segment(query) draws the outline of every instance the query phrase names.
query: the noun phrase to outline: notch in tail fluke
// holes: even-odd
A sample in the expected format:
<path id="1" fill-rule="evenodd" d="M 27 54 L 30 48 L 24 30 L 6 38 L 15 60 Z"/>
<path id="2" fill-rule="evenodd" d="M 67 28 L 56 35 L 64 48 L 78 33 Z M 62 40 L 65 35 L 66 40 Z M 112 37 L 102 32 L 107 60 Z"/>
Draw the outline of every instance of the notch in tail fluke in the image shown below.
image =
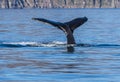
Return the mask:
<path id="1" fill-rule="evenodd" d="M 87 17 L 82 17 L 80 18 L 76 18 L 68 22 L 63 23 L 59 22 L 57 22 L 50 20 L 42 18 L 32 18 L 32 20 L 36 20 L 42 22 L 47 23 L 53 26 L 57 27 L 62 30 L 67 32 L 68 28 L 73 32 L 74 30 L 85 23 L 88 19 Z"/>

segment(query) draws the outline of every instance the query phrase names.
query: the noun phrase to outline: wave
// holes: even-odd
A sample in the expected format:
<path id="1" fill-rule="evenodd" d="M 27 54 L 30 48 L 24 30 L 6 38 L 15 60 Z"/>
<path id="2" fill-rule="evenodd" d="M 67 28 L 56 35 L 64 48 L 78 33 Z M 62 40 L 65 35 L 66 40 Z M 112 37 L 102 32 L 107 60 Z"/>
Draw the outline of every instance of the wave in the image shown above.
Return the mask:
<path id="1" fill-rule="evenodd" d="M 65 46 L 67 44 L 64 42 L 55 41 L 51 42 L 47 42 L 49 43 L 45 42 L 1 42 L 0 45 L 2 47 L 54 47 L 61 46 Z"/>
<path id="2" fill-rule="evenodd" d="M 118 44 L 90 44 L 80 43 L 75 45 L 71 44 L 72 45 L 67 45 L 67 43 L 66 42 L 54 41 L 52 42 L 2 42 L 0 43 L 0 47 L 67 47 L 71 46 L 76 47 L 105 47 L 103 48 L 108 47 L 108 48 L 113 47 L 119 47 L 120 49 L 120 45 Z"/>
<path id="3" fill-rule="evenodd" d="M 90 47 L 120 47 L 120 45 L 118 44 L 85 44 L 79 43 L 81 44 L 77 44 L 77 46 Z"/>

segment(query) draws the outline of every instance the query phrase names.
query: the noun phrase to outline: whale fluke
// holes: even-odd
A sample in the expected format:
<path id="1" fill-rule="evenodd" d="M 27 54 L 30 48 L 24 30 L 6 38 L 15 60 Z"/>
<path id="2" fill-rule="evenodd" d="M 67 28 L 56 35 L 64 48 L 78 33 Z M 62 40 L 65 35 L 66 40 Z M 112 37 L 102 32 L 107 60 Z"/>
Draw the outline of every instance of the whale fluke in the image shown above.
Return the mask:
<path id="1" fill-rule="evenodd" d="M 47 23 L 53 26 L 57 27 L 62 30 L 65 29 L 65 27 L 71 28 L 70 29 L 72 32 L 78 27 L 85 23 L 88 19 L 87 17 L 83 17 L 81 18 L 77 18 L 72 20 L 68 22 L 63 23 L 59 22 L 54 22 L 56 21 L 49 20 L 42 18 L 31 18 L 34 20 L 40 21 L 46 23 Z M 66 30 L 67 30 L 68 29 L 66 29 Z"/>
<path id="2" fill-rule="evenodd" d="M 72 32 L 78 27 L 85 23 L 88 19 L 87 17 L 81 17 L 83 18 L 78 18 L 74 19 L 71 21 L 64 23 L 65 24 L 69 26 L 71 28 Z"/>
<path id="3" fill-rule="evenodd" d="M 67 39 L 67 44 L 75 44 L 75 40 L 73 34 L 74 30 L 85 23 L 88 19 L 87 17 L 83 17 L 79 18 L 76 18 L 68 22 L 60 23 L 62 22 L 57 22 L 50 20 L 42 18 L 33 18 L 31 19 L 36 20 L 42 22 L 47 23 L 53 26 L 58 28 L 63 31 L 66 35 Z M 70 46 L 68 50 L 74 51 L 73 50 L 75 49 L 72 49 Z"/>
<path id="4" fill-rule="evenodd" d="M 34 20 L 40 21 L 46 23 L 47 23 L 60 29 L 67 35 L 67 43 L 70 44 L 75 44 L 75 41 L 73 35 L 73 31 L 78 27 L 85 23 L 88 19 L 87 17 L 81 17 L 83 18 L 78 18 L 74 19 L 71 21 L 63 23 L 59 22 L 57 22 L 49 20 L 42 18 L 31 18 Z"/>

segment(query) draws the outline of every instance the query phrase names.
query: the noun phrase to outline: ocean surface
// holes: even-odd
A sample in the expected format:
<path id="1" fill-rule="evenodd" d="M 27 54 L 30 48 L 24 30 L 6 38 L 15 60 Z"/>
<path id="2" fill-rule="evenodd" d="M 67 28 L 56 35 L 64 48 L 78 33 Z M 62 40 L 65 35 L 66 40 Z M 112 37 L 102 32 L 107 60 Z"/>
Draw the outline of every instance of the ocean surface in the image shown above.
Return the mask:
<path id="1" fill-rule="evenodd" d="M 120 9 L 0 9 L 0 82 L 120 82 L 120 26 Z M 84 16 L 88 17 L 88 21 L 83 25 L 75 30 L 74 35 L 77 45 L 73 46 L 75 50 L 74 52 L 68 52 L 67 50 L 66 37 L 64 33 L 60 30 L 53 26 L 36 21 L 32 20 L 33 17 L 45 18 L 50 20 L 62 22 L 66 22 L 78 17 L 84 17 Z"/>

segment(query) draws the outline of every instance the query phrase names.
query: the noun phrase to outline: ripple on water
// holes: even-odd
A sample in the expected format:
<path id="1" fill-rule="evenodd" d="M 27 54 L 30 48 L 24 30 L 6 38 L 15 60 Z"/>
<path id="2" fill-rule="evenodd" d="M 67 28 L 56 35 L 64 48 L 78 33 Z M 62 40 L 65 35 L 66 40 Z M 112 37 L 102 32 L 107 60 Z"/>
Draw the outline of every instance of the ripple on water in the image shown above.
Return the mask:
<path id="1" fill-rule="evenodd" d="M 120 22 L 119 16 L 120 12 L 119 9 L 63 9 L 37 9 L 33 10 L 33 9 L 14 10 L 10 9 L 11 10 L 7 10 L 1 9 L 3 10 L 0 10 L 0 41 L 0 81 L 9 82 L 7 81 L 16 82 L 22 81 L 29 82 L 34 82 L 38 81 L 43 82 L 99 82 L 119 82 L 120 73 L 120 65 L 119 67 L 120 59 L 120 41 L 118 37 L 120 37 L 120 29 L 118 28 L 120 25 L 119 20 Z M 77 45 L 74 46 L 75 50 L 76 51 L 72 53 L 68 53 L 66 47 L 67 47 L 66 42 L 66 38 L 62 32 L 55 28 L 43 24 L 32 21 L 31 18 L 36 17 L 46 17 L 49 19 L 53 19 L 53 18 L 57 21 L 67 21 L 80 16 L 87 16 L 89 20 L 88 21 L 88 22 L 76 30 L 74 34 L 76 41 Z M 117 22 L 112 20 L 116 20 L 117 17 Z M 63 18 L 64 20 L 60 19 Z M 35 12 L 37 13 L 32 13 Z M 12 20 L 15 19 L 17 20 Z"/>

